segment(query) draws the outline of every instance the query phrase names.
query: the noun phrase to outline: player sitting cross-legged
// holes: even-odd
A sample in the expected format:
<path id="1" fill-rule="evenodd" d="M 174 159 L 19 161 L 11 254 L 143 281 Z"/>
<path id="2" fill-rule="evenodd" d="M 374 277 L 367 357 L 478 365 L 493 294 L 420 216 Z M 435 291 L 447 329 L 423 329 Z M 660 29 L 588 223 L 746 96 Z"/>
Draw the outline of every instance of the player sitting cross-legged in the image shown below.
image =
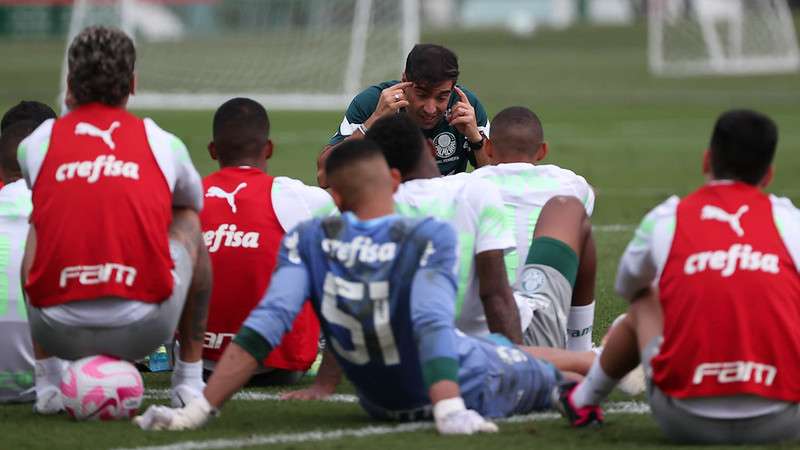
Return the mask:
<path id="1" fill-rule="evenodd" d="M 267 175 L 267 161 L 273 154 L 273 144 L 269 137 L 269 120 L 266 110 L 252 99 L 234 98 L 220 106 L 213 118 L 213 140 L 209 145 L 210 156 L 219 162 L 221 169 L 204 178 L 205 206 L 200 216 L 205 242 L 210 254 L 214 279 L 203 353 L 205 369 L 211 371 L 242 323 L 264 294 L 276 263 L 281 237 L 301 221 L 317 215 L 327 215 L 335 208 L 329 194 L 320 188 L 307 186 L 298 180 Z M 307 302 L 280 346 L 276 347 L 253 378 L 251 384 L 283 384 L 296 382 L 315 360 L 318 348 L 319 326 L 310 306 Z"/>
<path id="2" fill-rule="evenodd" d="M 736 110 L 723 113 L 716 122 L 708 151 L 704 154 L 703 167 L 708 183 L 683 199 L 672 197 L 647 214 L 620 261 L 615 290 L 631 302 L 627 316 L 609 333 L 605 348 L 582 383 L 563 385 L 559 404 L 572 424 L 578 427 L 603 420 L 598 405 L 623 375 L 641 362 L 648 377 L 648 396 L 652 414 L 668 438 L 677 442 L 734 444 L 796 440 L 800 437 L 800 367 L 796 358 L 800 351 L 800 277 L 797 272 L 800 262 L 800 212 L 787 200 L 763 193 L 773 174 L 772 164 L 777 142 L 777 127 L 767 116 L 748 110 Z"/>
<path id="3" fill-rule="evenodd" d="M 202 426 L 244 384 L 266 355 L 278 344 L 309 296 L 336 359 L 354 386 L 363 408 L 376 419 L 413 420 L 432 416 L 441 434 L 467 434 L 498 431 L 496 426 L 485 419 L 550 408 L 550 392 L 561 377 L 554 366 L 531 357 L 508 343 L 463 336 L 453 326 L 456 286 L 454 272 L 456 238 L 451 226 L 431 218 L 408 218 L 395 215 L 391 197 L 399 182 L 399 173 L 388 168 L 379 146 L 368 140 L 344 142 L 325 162 L 334 200 L 343 215 L 304 222 L 284 237 L 279 263 L 266 296 L 251 314 L 224 354 L 203 395 L 179 410 L 155 405 L 133 420 L 143 429 L 190 429 Z"/>
<path id="4" fill-rule="evenodd" d="M 200 231 L 198 213 L 202 206 L 202 184 L 183 143 L 148 119 L 143 120 L 126 111 L 125 106 L 135 87 L 134 66 L 136 54 L 132 40 L 120 30 L 90 26 L 76 36 L 68 49 L 68 103 L 73 110 L 60 118 L 46 121 L 20 144 L 18 158 L 24 179 L 32 191 L 33 208 L 22 270 L 28 302 L 28 314 L 37 362 L 35 411 L 53 414 L 61 409 L 59 390 L 60 376 L 51 356 L 72 360 L 102 353 L 128 360 L 140 360 L 179 330 L 181 346 L 172 381 L 173 402 L 180 404 L 202 392 L 202 349 L 211 279 L 210 265 Z"/>

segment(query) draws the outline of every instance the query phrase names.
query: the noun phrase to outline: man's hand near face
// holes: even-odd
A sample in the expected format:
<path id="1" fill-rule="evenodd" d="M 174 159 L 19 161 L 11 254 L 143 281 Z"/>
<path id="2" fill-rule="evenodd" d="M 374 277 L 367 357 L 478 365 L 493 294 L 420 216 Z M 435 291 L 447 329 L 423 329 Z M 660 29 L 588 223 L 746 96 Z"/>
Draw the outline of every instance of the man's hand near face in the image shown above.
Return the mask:
<path id="1" fill-rule="evenodd" d="M 389 114 L 395 114 L 401 109 L 409 106 L 409 102 L 406 96 L 405 89 L 410 87 L 414 84 L 411 82 L 401 82 L 382 90 L 375 110 L 369 118 L 364 122 L 364 126 L 368 129 L 375 121 Z"/>

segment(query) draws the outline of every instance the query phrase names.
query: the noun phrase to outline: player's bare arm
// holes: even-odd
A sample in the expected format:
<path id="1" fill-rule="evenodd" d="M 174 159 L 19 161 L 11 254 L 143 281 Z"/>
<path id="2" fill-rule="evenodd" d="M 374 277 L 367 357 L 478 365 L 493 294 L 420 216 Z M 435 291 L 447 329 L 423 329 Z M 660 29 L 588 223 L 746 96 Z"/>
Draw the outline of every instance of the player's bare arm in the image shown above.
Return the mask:
<path id="1" fill-rule="evenodd" d="M 508 284 L 502 250 L 491 250 L 480 253 L 475 257 L 476 273 L 479 280 L 479 293 L 484 309 L 489 330 L 494 333 L 500 333 L 516 344 L 522 344 L 522 337 L 519 314 L 511 289 Z"/>
<path id="2" fill-rule="evenodd" d="M 181 242 L 188 251 L 194 263 L 193 275 L 187 296 L 187 300 L 179 324 L 179 334 L 181 338 L 181 360 L 186 361 L 197 361 L 201 358 L 203 341 L 206 328 L 208 309 L 211 293 L 211 268 L 210 259 L 200 231 L 200 222 L 196 212 L 188 208 L 173 208 L 173 222 L 170 229 L 170 236 Z"/>

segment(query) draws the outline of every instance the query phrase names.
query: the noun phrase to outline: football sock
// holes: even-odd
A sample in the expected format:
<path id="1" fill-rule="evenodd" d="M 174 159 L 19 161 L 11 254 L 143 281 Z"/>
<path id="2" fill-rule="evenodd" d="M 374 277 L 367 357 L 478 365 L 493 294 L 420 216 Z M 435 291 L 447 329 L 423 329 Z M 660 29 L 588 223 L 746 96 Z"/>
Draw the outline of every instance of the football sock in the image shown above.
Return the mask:
<path id="1" fill-rule="evenodd" d="M 572 400 L 575 407 L 580 408 L 589 405 L 597 405 L 606 398 L 618 383 L 619 381 L 608 376 L 602 368 L 600 364 L 600 357 L 598 356 L 594 361 L 588 373 L 582 382 L 577 386 L 572 395 Z"/>
<path id="2" fill-rule="evenodd" d="M 50 357 L 48 358 L 35 360 L 35 389 L 38 395 L 40 395 L 44 389 L 51 387 L 59 388 L 64 368 L 64 364 L 63 361 L 55 357 Z"/>
<path id="3" fill-rule="evenodd" d="M 199 390 L 203 390 L 204 384 L 202 377 L 203 369 L 203 363 L 202 359 L 195 362 L 188 363 L 176 358 L 175 364 L 171 380 L 173 387 L 184 384 L 191 386 Z"/>
<path id="4" fill-rule="evenodd" d="M 594 318 L 595 302 L 593 301 L 589 305 L 579 306 L 571 306 L 567 322 L 567 331 L 568 335 L 567 344 L 567 349 L 573 351 L 590 351 L 592 347 L 592 331 Z"/>

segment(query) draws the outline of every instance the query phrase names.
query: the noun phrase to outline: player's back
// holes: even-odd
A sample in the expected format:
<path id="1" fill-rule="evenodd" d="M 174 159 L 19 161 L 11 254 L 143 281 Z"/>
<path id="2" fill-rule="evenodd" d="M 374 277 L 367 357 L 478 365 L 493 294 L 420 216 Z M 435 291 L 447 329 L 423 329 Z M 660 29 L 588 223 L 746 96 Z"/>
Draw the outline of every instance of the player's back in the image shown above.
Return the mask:
<path id="1" fill-rule="evenodd" d="M 350 212 L 340 216 L 307 222 L 298 228 L 299 235 L 289 235 L 284 241 L 292 256 L 292 246 L 296 247 L 308 267 L 312 286 L 311 295 L 328 342 L 347 376 L 364 399 L 389 410 L 408 410 L 425 406 L 430 402 L 422 378 L 418 348 L 414 335 L 410 299 L 412 281 L 430 246 L 435 246 L 433 230 L 446 226 L 432 219 L 414 219 L 390 216 L 360 223 Z"/>
<path id="2" fill-rule="evenodd" d="M 396 212 L 407 217 L 420 217 L 431 216 L 449 223 L 457 232 L 457 263 L 456 270 L 458 285 L 456 304 L 457 327 L 468 334 L 488 334 L 488 329 L 479 292 L 474 262 L 476 254 L 491 250 L 505 251 L 514 247 L 513 237 L 504 217 L 502 198 L 498 189 L 489 182 L 473 177 L 469 174 L 460 174 L 450 176 L 406 181 L 400 185 L 394 197 Z"/>
<path id="3" fill-rule="evenodd" d="M 25 185 L 24 179 L 0 187 L 0 283 L 5 289 L 0 290 L 0 376 L 3 381 L 0 385 L 0 402 L 9 401 L 32 401 L 35 396 L 33 389 L 33 376 L 34 358 L 25 304 L 21 289 L 19 273 L 28 231 L 28 218 L 32 208 L 30 192 Z"/>
<path id="4" fill-rule="evenodd" d="M 299 221 L 309 219 L 320 210 L 327 211 L 334 208 L 330 196 L 321 189 L 306 186 L 298 181 L 284 177 L 273 177 L 255 167 L 242 166 L 224 168 L 206 177 L 203 181 L 205 192 L 205 206 L 200 216 L 204 240 L 211 259 L 214 278 L 203 355 L 206 367 L 210 368 L 219 359 L 246 317 L 257 304 L 269 284 L 277 259 L 280 242 L 286 230 L 294 227 Z M 310 305 L 306 305 L 283 341 L 264 362 L 266 367 L 300 371 L 308 369 L 316 356 L 319 327 Z"/>
<path id="5" fill-rule="evenodd" d="M 37 232 L 38 247 L 26 288 L 33 304 L 40 308 L 74 301 L 106 297 L 133 299 L 148 303 L 158 303 L 167 298 L 172 291 L 172 261 L 169 253 L 167 232 L 172 218 L 172 206 L 189 206 L 198 211 L 201 207 L 199 179 L 180 140 L 158 128 L 151 120 L 143 120 L 122 109 L 93 103 L 81 107 L 54 121 L 47 121 L 20 145 L 19 159 L 23 173 L 33 192 L 33 211 L 30 220 Z M 172 191 L 186 195 L 183 205 L 176 204 Z"/>
<path id="6" fill-rule="evenodd" d="M 593 191 L 585 179 L 571 171 L 554 165 L 535 165 L 528 163 L 505 163 L 481 167 L 470 174 L 488 181 L 499 189 L 505 205 L 506 213 L 513 224 L 516 243 L 516 250 L 507 254 L 505 260 L 510 282 L 513 283 L 517 278 L 525 263 L 530 247 L 535 227 L 542 209 L 549 199 L 560 195 L 577 197 L 584 205 L 588 215 L 592 214 L 595 199 Z"/>

